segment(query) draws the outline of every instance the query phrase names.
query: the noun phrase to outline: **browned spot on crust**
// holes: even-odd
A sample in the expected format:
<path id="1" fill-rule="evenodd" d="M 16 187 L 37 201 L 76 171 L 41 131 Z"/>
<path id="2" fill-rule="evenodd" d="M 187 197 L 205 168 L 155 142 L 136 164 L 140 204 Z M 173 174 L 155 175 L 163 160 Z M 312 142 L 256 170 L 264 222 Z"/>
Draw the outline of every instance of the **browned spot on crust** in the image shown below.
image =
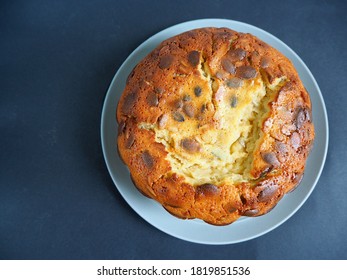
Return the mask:
<path id="1" fill-rule="evenodd" d="M 200 53 L 197 51 L 191 51 L 188 55 L 188 60 L 190 64 L 194 67 L 195 67 L 199 64 L 200 58 Z"/>
<path id="2" fill-rule="evenodd" d="M 137 92 L 130 92 L 125 96 L 124 101 L 122 105 L 122 113 L 126 115 L 130 115 L 132 112 L 132 110 L 138 98 Z"/>
<path id="3" fill-rule="evenodd" d="M 235 74 L 235 67 L 233 63 L 228 58 L 224 57 L 223 59 L 222 57 L 221 64 L 223 69 L 227 72 L 231 74 Z"/>
<path id="4" fill-rule="evenodd" d="M 229 213 L 233 213 L 238 210 L 237 209 L 232 203 L 231 203 L 229 203 L 224 206 L 222 207 Z"/>
<path id="5" fill-rule="evenodd" d="M 194 92 L 195 96 L 200 97 L 202 94 L 202 90 L 200 86 L 196 86 L 194 89 Z"/>
<path id="6" fill-rule="evenodd" d="M 295 150 L 296 150 L 300 147 L 301 141 L 300 136 L 298 132 L 293 132 L 293 133 L 290 138 L 291 143 Z"/>
<path id="7" fill-rule="evenodd" d="M 255 188 L 263 188 L 259 193 L 257 197 L 259 202 L 265 202 L 271 199 L 279 188 L 279 186 L 275 184 L 269 184 L 264 186 L 258 187 Z"/>
<path id="8" fill-rule="evenodd" d="M 125 129 L 125 127 L 126 125 L 124 120 L 123 120 L 119 123 L 118 128 L 118 136 L 119 136 L 124 133 Z"/>
<path id="9" fill-rule="evenodd" d="M 242 50 L 244 49 L 238 48 L 237 49 L 231 50 L 229 50 L 227 54 L 229 58 L 233 61 L 239 61 L 243 60 L 246 56 L 246 51 Z"/>
<path id="10" fill-rule="evenodd" d="M 238 88 L 242 86 L 243 84 L 243 80 L 239 78 L 235 77 L 232 78 L 226 81 L 226 85 L 230 88 Z"/>
<path id="11" fill-rule="evenodd" d="M 160 129 L 164 128 L 169 118 L 168 114 L 165 114 L 161 115 L 158 119 L 158 126 Z"/>
<path id="12" fill-rule="evenodd" d="M 130 149 L 134 143 L 135 139 L 135 136 L 132 130 L 128 132 L 128 134 L 125 141 L 125 147 L 128 149 Z"/>
<path id="13" fill-rule="evenodd" d="M 184 116 L 179 112 L 176 111 L 173 115 L 174 120 L 178 122 L 184 122 L 185 120 Z"/>
<path id="14" fill-rule="evenodd" d="M 146 99 L 147 103 L 150 107 L 155 107 L 159 104 L 159 100 L 157 94 L 155 92 L 151 92 L 147 95 Z"/>
<path id="15" fill-rule="evenodd" d="M 239 78 L 244 79 L 252 79 L 256 77 L 257 76 L 257 72 L 256 69 L 251 66 L 245 65 L 247 66 L 241 66 L 236 69 L 236 74 Z"/>
<path id="16" fill-rule="evenodd" d="M 310 115 L 309 110 L 305 108 L 299 107 L 296 114 L 295 119 L 295 125 L 297 129 L 300 129 L 306 121 L 310 121 Z"/>
<path id="17" fill-rule="evenodd" d="M 266 57 L 262 57 L 260 61 L 260 64 L 261 68 L 265 68 L 264 69 L 268 67 L 269 67 L 271 59 L 270 61 L 270 58 L 265 56 Z"/>
<path id="18" fill-rule="evenodd" d="M 243 214 L 243 216 L 249 216 L 249 217 L 257 215 L 259 212 L 259 210 L 257 209 L 248 209 L 250 210 L 246 210 Z"/>
<path id="19" fill-rule="evenodd" d="M 170 67 L 173 61 L 174 57 L 171 55 L 165 55 L 160 58 L 159 67 L 161 69 L 166 69 Z"/>
<path id="20" fill-rule="evenodd" d="M 271 165 L 276 167 L 280 165 L 280 164 L 277 158 L 275 153 L 273 152 L 263 152 L 262 154 L 261 152 L 262 159 L 267 163 Z"/>
<path id="21" fill-rule="evenodd" d="M 200 144 L 194 139 L 186 138 L 182 140 L 181 141 L 181 146 L 187 151 L 191 153 L 195 153 L 200 151 Z"/>
<path id="22" fill-rule="evenodd" d="M 154 160 L 152 156 L 150 154 L 148 150 L 147 150 L 143 152 L 141 156 L 143 162 L 148 169 L 151 169 L 152 168 L 154 164 Z"/>
<path id="23" fill-rule="evenodd" d="M 217 195 L 220 193 L 220 189 L 215 185 L 206 183 L 206 184 L 201 185 L 196 188 L 196 195 L 200 197 L 202 196 L 205 197 L 209 197 Z"/>
<path id="24" fill-rule="evenodd" d="M 183 109 L 184 113 L 189 117 L 192 117 L 190 118 L 194 117 L 195 113 L 195 107 L 191 104 L 187 103 L 189 104 L 184 104 Z"/>

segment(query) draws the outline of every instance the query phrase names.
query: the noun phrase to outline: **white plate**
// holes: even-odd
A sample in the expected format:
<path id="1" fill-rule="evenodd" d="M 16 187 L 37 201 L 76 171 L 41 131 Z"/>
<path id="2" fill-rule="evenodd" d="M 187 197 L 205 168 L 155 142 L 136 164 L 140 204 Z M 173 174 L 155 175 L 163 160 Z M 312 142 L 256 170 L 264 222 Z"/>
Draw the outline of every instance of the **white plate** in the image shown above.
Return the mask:
<path id="1" fill-rule="evenodd" d="M 230 244 L 248 240 L 267 233 L 284 222 L 300 208 L 312 192 L 320 176 L 326 158 L 328 143 L 328 123 L 326 110 L 321 92 L 315 80 L 310 71 L 304 63 L 288 46 L 272 35 L 256 27 L 240 22 L 222 19 L 204 19 L 182 23 L 161 31 L 144 42 L 129 56 L 119 69 L 112 82 L 105 98 L 101 122 L 101 139 L 104 156 L 110 174 L 116 186 L 123 197 L 134 210 L 145 220 L 157 228 L 168 234 L 187 241 L 206 244 Z M 189 30 L 202 27 L 226 27 L 240 32 L 251 33 L 279 50 L 293 62 L 301 78 L 311 97 L 313 110 L 313 121 L 315 125 L 316 135 L 314 146 L 308 160 L 304 178 L 299 188 L 294 192 L 286 195 L 272 211 L 264 216 L 249 218 L 242 218 L 229 226 L 212 226 L 198 220 L 181 220 L 170 215 L 156 202 L 141 195 L 132 184 L 127 167 L 122 163 L 118 155 L 116 144 L 117 126 L 115 117 L 117 104 L 125 85 L 126 78 L 136 64 L 165 39 Z"/>

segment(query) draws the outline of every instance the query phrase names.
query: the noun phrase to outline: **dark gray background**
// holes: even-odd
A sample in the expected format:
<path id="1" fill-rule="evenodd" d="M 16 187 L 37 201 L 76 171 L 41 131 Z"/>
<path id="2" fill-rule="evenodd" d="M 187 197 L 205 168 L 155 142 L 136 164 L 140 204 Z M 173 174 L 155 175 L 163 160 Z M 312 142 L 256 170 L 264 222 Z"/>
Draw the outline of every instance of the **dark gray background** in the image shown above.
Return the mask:
<path id="1" fill-rule="evenodd" d="M 0 148 L 0 259 L 9 259 L 347 259 L 347 253 L 347 197 L 345 160 L 347 155 L 345 122 L 347 94 L 346 48 L 347 38 L 346 1 L 152 1 L 13 1 L 0 2 Z M 113 184 L 105 166 L 100 143 L 100 117 L 105 94 L 116 71 L 131 52 L 148 37 L 174 24 L 201 18 L 224 18 L 242 21 L 259 27 L 275 35 L 291 47 L 305 62 L 317 80 L 326 102 L 330 126 L 330 141 L 328 157 L 320 180 L 311 196 L 299 211 L 285 223 L 266 235 L 244 243 L 223 246 L 199 245 L 179 240 L 163 233 L 142 220 L 124 201 Z"/>

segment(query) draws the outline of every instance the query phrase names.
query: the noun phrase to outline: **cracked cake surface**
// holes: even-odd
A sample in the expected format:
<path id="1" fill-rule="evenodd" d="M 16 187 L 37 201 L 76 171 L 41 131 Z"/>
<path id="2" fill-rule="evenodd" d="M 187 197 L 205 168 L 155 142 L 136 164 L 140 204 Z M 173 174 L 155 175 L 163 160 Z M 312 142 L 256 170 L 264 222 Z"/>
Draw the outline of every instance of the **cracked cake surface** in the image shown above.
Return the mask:
<path id="1" fill-rule="evenodd" d="M 285 194 L 295 189 L 302 179 L 306 161 L 314 139 L 314 128 L 312 123 L 310 98 L 291 62 L 278 51 L 251 34 L 239 33 L 226 28 L 202 28 L 183 33 L 164 41 L 141 61 L 130 74 L 117 108 L 118 136 L 117 143 L 120 156 L 128 167 L 134 184 L 141 193 L 156 200 L 171 214 L 184 219 L 197 218 L 214 225 L 224 225 L 232 223 L 241 216 L 257 216 L 265 214 L 272 209 Z"/>

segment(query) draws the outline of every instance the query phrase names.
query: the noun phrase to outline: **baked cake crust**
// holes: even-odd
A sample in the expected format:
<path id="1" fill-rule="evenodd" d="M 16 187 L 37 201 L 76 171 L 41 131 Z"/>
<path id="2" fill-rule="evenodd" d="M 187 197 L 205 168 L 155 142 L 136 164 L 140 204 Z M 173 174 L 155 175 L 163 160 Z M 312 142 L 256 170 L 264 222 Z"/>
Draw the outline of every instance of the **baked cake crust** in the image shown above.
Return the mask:
<path id="1" fill-rule="evenodd" d="M 121 158 L 128 167 L 134 184 L 141 193 L 156 200 L 171 214 L 184 219 L 198 218 L 214 225 L 228 225 L 243 216 L 258 216 L 268 213 L 285 194 L 295 189 L 302 179 L 306 161 L 314 139 L 314 127 L 312 122 L 310 98 L 291 62 L 278 51 L 251 34 L 239 33 L 226 28 L 203 28 L 186 32 L 164 41 L 138 64 L 129 76 L 117 108 L 118 136 L 118 150 Z"/>

